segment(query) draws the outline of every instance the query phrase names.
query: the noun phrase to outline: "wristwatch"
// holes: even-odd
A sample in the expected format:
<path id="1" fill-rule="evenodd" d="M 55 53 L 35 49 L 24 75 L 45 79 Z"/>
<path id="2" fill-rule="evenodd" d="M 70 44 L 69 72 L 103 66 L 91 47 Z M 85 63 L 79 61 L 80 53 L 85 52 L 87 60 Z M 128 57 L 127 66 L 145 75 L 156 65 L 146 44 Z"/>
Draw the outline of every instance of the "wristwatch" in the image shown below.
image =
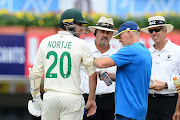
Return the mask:
<path id="1" fill-rule="evenodd" d="M 166 81 L 165 84 L 165 89 L 168 89 L 168 85 Z"/>

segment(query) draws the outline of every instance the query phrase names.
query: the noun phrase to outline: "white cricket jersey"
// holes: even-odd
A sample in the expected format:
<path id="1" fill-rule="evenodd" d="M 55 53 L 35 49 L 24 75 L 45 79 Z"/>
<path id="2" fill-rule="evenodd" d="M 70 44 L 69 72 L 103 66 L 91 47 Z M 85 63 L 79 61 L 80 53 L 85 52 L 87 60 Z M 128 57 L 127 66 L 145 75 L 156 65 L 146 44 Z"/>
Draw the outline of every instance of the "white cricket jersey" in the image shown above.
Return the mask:
<path id="1" fill-rule="evenodd" d="M 160 91 L 153 90 L 149 90 L 149 93 L 153 94 L 154 93 L 162 94 L 177 93 L 177 91 L 175 87 L 173 82 L 173 78 L 175 77 L 179 78 L 180 68 L 180 46 L 177 45 L 173 43 L 169 40 L 168 41 L 164 47 L 161 51 L 156 50 L 153 45 L 150 49 L 149 49 L 151 53 L 152 57 L 152 66 L 151 79 L 159 80 L 163 82 L 167 82 L 168 86 L 168 89 L 164 89 Z"/>
<path id="2" fill-rule="evenodd" d="M 101 80 L 97 77 L 96 95 L 98 95 L 110 93 L 115 92 L 115 82 L 114 82 L 109 86 L 106 85 L 103 80 Z M 90 47 L 92 56 L 95 58 L 104 57 L 108 57 L 113 54 L 117 52 L 118 51 L 111 47 L 110 45 L 110 49 L 104 53 L 102 55 L 101 52 L 96 48 L 95 41 L 88 43 L 89 47 Z M 84 68 L 85 67 L 81 67 L 81 87 L 84 92 L 85 93 L 89 94 L 89 78 Z M 103 70 L 105 70 L 110 73 L 116 73 L 116 71 L 117 67 L 115 66 L 111 67 L 102 69 L 97 68 L 96 71 Z"/>
<path id="3" fill-rule="evenodd" d="M 45 91 L 50 90 L 62 92 L 64 92 L 76 94 L 82 94 L 82 90 L 80 88 L 81 79 L 80 78 L 80 68 L 81 64 L 85 67 L 89 75 L 93 74 L 95 72 L 95 68 L 93 64 L 93 58 L 92 58 L 90 50 L 87 44 L 84 40 L 78 38 L 72 35 L 72 33 L 65 31 L 59 31 L 58 34 L 53 35 L 42 40 L 39 47 L 33 66 L 33 75 L 36 77 L 40 77 L 44 74 L 45 79 L 44 80 L 44 87 Z"/>

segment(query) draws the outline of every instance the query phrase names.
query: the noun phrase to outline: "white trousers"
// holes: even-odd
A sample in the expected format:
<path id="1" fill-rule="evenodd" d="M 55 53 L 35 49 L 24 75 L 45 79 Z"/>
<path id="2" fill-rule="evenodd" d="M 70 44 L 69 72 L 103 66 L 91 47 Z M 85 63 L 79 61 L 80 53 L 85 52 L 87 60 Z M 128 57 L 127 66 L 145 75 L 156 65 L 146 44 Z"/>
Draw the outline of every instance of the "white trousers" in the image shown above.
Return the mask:
<path id="1" fill-rule="evenodd" d="M 43 99 L 43 106 L 41 118 L 43 120 L 81 120 L 83 119 L 84 109 L 85 104 L 83 96 L 81 95 L 72 94 L 59 92 L 49 91 L 45 93 L 44 92 Z"/>

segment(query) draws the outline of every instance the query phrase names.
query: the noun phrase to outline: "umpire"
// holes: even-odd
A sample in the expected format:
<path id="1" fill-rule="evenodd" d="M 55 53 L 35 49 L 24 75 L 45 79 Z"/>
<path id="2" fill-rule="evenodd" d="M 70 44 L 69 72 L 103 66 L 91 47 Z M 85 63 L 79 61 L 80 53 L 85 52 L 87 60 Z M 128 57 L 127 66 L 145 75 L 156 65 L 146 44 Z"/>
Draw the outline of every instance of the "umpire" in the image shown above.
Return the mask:
<path id="1" fill-rule="evenodd" d="M 94 33 L 95 37 L 95 40 L 89 43 L 89 48 L 90 46 L 92 56 L 95 58 L 103 57 L 107 57 L 111 55 L 116 52 L 117 52 L 109 43 L 112 37 L 112 35 L 117 33 L 117 31 L 113 29 L 114 27 L 113 20 L 114 19 L 110 18 L 101 17 L 98 21 L 96 25 L 97 26 L 89 26 L 90 31 Z M 97 109 L 96 114 L 87 118 L 85 114 L 84 116 L 84 120 L 114 120 L 115 102 L 114 102 L 115 82 L 114 82 L 109 86 L 106 85 L 103 81 L 98 78 L 97 80 L 96 97 L 96 101 Z M 89 92 L 89 88 L 88 90 L 89 83 L 88 76 L 83 67 L 81 70 L 81 88 L 82 88 L 84 92 L 84 97 L 86 103 L 88 98 Z M 112 67 L 110 67 L 102 70 L 108 71 L 107 72 L 111 78 L 111 79 L 115 78 L 116 66 Z M 96 73 L 97 72 L 102 69 L 96 69 Z"/>

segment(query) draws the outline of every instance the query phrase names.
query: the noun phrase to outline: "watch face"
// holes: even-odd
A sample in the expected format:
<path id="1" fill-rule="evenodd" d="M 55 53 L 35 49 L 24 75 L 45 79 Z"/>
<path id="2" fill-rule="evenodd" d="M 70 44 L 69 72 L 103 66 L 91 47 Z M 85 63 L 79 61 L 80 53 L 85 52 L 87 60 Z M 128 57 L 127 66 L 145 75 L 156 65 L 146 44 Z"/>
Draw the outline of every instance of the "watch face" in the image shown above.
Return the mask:
<path id="1" fill-rule="evenodd" d="M 168 86 L 166 81 L 165 84 L 165 89 L 168 89 Z"/>

